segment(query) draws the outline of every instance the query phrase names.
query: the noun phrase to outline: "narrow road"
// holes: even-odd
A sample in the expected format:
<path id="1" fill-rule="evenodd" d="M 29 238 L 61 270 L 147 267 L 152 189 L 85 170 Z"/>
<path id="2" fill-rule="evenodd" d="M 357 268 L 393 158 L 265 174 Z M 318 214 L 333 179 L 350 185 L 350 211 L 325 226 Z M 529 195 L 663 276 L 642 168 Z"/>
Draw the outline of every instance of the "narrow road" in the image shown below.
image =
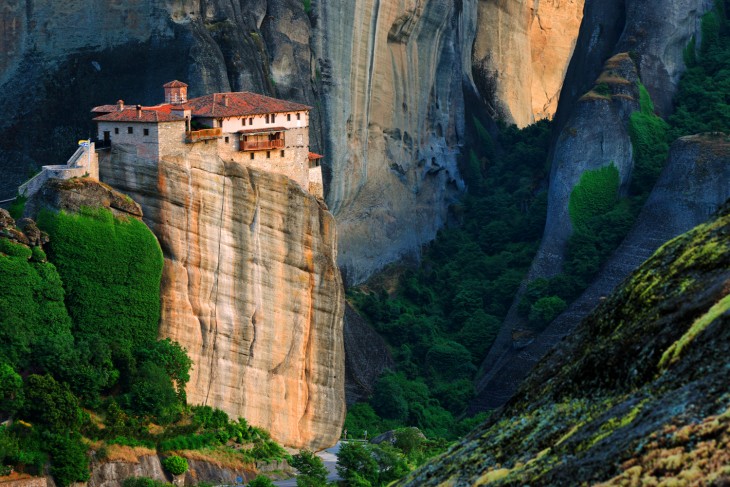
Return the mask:
<path id="1" fill-rule="evenodd" d="M 322 459 L 325 467 L 329 473 L 327 480 L 329 481 L 338 480 L 339 478 L 336 471 L 337 454 L 340 447 L 340 441 L 337 444 L 330 448 L 317 453 L 316 455 Z M 296 487 L 296 478 L 288 479 L 287 480 L 275 481 L 274 484 L 279 487 Z"/>

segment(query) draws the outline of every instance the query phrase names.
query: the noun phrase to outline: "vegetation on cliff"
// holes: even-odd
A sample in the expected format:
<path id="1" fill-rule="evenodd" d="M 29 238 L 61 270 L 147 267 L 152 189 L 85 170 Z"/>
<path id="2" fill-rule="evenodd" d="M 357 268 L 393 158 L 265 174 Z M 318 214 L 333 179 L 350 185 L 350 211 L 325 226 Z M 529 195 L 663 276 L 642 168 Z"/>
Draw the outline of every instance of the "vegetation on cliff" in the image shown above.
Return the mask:
<path id="1" fill-rule="evenodd" d="M 0 281 L 3 286 L 0 303 L 0 417 L 13 420 L 6 426 L 0 427 L 0 474 L 15 470 L 39 474 L 50 461 L 50 472 L 61 486 L 89 479 L 88 449 L 95 449 L 97 460 L 128 456 L 123 450 L 141 448 L 148 453 L 195 450 L 198 459 L 225 456 L 241 465 L 288 456 L 264 431 L 250 426 L 242 419 L 232 422 L 224 412 L 206 407 L 186 407 L 185 393 L 191 362 L 183 348 L 169 340 L 157 340 L 160 311 L 160 282 L 163 260 L 156 238 L 139 219 L 114 217 L 108 209 L 83 209 L 77 214 L 42 210 L 38 223 L 51 237 L 44 250 L 20 231 L 7 213 L 0 213 Z M 244 443 L 251 446 L 231 457 L 227 444 Z M 169 462 L 169 471 L 179 470 L 183 460 Z"/>
<path id="2" fill-rule="evenodd" d="M 418 426 L 429 437 L 455 438 L 464 434 L 483 417 L 458 422 L 473 395 L 473 376 L 496 335 L 513 297 L 536 251 L 545 220 L 546 202 L 545 184 L 548 174 L 546 159 L 549 142 L 549 122 L 543 121 L 524 129 L 502 126 L 499 139 L 501 146 L 496 148 L 487 130 L 475 118 L 474 127 L 480 141 L 465 162 L 469 191 L 465 201 L 453 209 L 461 225 L 442 230 L 435 241 L 425 249 L 420 267 L 408 270 L 399 277 L 396 287 L 388 289 L 373 282 L 352 292 L 349 298 L 393 348 L 398 371 L 384 375 L 377 384 L 369 404 L 357 404 L 349 410 L 346 426 L 351 433 L 359 435 L 365 430 L 373 434 L 402 425 Z M 554 313 L 550 303 L 542 302 L 535 314 Z"/>
<path id="3" fill-rule="evenodd" d="M 720 216 L 665 244 L 581 324 L 574 334 L 539 364 L 506 407 L 465 438 L 462 443 L 431 466 L 408 477 L 406 485 L 435 485 L 445 483 L 516 485 L 556 485 L 603 481 L 608 485 L 664 485 L 681 484 L 708 485 L 730 481 L 730 472 L 725 468 L 730 440 L 730 408 L 726 378 L 730 354 L 730 300 L 730 208 L 728 204 Z"/>

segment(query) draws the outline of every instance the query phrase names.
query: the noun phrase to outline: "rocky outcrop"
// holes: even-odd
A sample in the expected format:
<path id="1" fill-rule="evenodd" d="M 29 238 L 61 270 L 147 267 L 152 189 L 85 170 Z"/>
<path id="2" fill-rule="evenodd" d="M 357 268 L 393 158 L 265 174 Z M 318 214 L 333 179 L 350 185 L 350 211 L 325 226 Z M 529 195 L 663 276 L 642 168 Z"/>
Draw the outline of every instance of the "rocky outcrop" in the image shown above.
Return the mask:
<path id="1" fill-rule="evenodd" d="M 546 1 L 518 0 L 489 0 L 479 2 L 477 33 L 472 56 L 475 81 L 480 90 L 492 105 L 495 113 L 508 121 L 523 127 L 543 118 L 552 118 L 555 113 L 566 73 L 577 39 L 583 15 L 584 0 L 554 0 Z"/>
<path id="2" fill-rule="evenodd" d="M 45 182 L 39 191 L 27 201 L 24 210 L 24 215 L 37 215 L 42 208 L 47 208 L 57 211 L 64 211 L 72 213 L 78 213 L 84 208 L 104 208 L 110 210 L 115 217 L 132 217 L 141 219 L 143 214 L 140 206 L 129 197 L 115 190 L 109 186 L 97 180 L 89 178 L 75 178 L 68 180 L 51 179 Z"/>
<path id="3" fill-rule="evenodd" d="M 730 364 L 730 204 L 726 204 L 718 216 L 665 244 L 594 310 L 575 330 L 539 364 L 522 385 L 515 398 L 445 454 L 411 474 L 399 485 L 418 486 L 454 485 L 726 485 L 730 480 L 725 466 L 730 459 L 730 412 L 727 399 L 727 371 Z M 675 149 L 676 175 L 666 171 L 664 176 L 681 176 L 683 168 L 690 169 L 692 181 L 685 189 L 697 195 L 716 189 L 710 171 L 719 169 L 711 147 L 700 140 L 684 141 Z M 655 199 L 642 217 L 659 216 L 658 228 L 675 229 L 707 211 L 706 206 L 682 197 L 678 203 Z M 654 197 L 683 195 L 676 180 L 658 187 Z M 683 217 L 676 220 L 662 210 L 682 211 Z M 723 169 L 718 178 L 727 181 L 727 169 Z M 700 197 L 706 204 L 714 197 Z M 687 157 L 688 166 L 678 161 Z"/>
<path id="4" fill-rule="evenodd" d="M 395 364 L 386 342 L 357 312 L 348 302 L 345 309 L 344 322 L 345 370 L 346 375 L 345 384 L 346 401 L 349 406 L 360 401 L 365 401 L 372 394 L 375 383 L 384 370 L 394 368 Z"/>
<path id="5" fill-rule="evenodd" d="M 432 239 L 446 219 L 446 208 L 458 191 L 460 180 L 456 164 L 457 152 L 464 133 L 464 86 L 470 87 L 470 52 L 475 29 L 476 0 L 447 0 L 391 2 L 357 0 L 349 2 L 314 2 L 318 25 L 315 42 L 318 59 L 317 75 L 321 81 L 323 107 L 329 127 L 324 143 L 331 174 L 327 200 L 339 223 L 341 251 L 339 261 L 349 283 L 361 282 L 373 272 L 407 253 L 417 251 L 422 244 Z"/>
<path id="6" fill-rule="evenodd" d="M 164 482 L 168 482 L 167 477 L 162 467 L 160 459 L 157 455 L 144 455 L 137 458 L 136 462 L 126 461 L 112 461 L 108 462 L 92 463 L 91 467 L 90 478 L 88 482 L 88 487 L 121 487 L 125 479 L 132 477 L 145 477 Z"/>
<path id="7" fill-rule="evenodd" d="M 162 310 L 161 335 L 176 340 L 186 348 L 194 364 L 187 390 L 188 401 L 193 404 L 205 404 L 224 409 L 231 417 L 245 417 L 249 422 L 270 431 L 273 438 L 285 445 L 315 449 L 331 446 L 339 438 L 344 416 L 344 354 L 342 336 L 344 297 L 340 275 L 336 265 L 337 239 L 334 219 L 322 204 L 285 176 L 253 170 L 239 164 L 224 162 L 202 144 L 196 144 L 191 152 L 164 158 L 158 163 L 138 158 L 133 147 L 117 146 L 108 157 L 100 161 L 102 180 L 128 193 L 143 206 L 146 222 L 157 236 L 165 257 L 162 285 Z"/>
<path id="8" fill-rule="evenodd" d="M 671 109 L 671 103 L 680 77 L 684 70 L 684 51 L 692 39 L 701 40 L 701 16 L 714 6 L 712 0 L 625 0 L 610 2 L 599 0 L 586 0 L 583 20 L 575 50 L 567 71 L 561 95 L 561 101 L 555 117 L 559 129 L 562 129 L 576 107 L 576 101 L 589 90 L 601 71 L 605 60 L 619 52 L 631 52 L 637 61 L 642 81 L 647 87 L 660 114 L 666 116 Z"/>
<path id="9" fill-rule="evenodd" d="M 484 375 L 477 384 L 477 398 L 473 406 L 475 410 L 491 409 L 501 406 L 510 398 L 535 364 L 554 346 L 573 331 L 580 322 L 627 276 L 665 242 L 701 223 L 716 211 L 730 196 L 730 137 L 723 134 L 707 134 L 681 138 L 672 147 L 667 165 L 630 233 L 608 261 L 595 281 L 574 303 L 527 346 L 523 348 L 513 346 L 509 326 L 503 329 L 483 365 Z"/>

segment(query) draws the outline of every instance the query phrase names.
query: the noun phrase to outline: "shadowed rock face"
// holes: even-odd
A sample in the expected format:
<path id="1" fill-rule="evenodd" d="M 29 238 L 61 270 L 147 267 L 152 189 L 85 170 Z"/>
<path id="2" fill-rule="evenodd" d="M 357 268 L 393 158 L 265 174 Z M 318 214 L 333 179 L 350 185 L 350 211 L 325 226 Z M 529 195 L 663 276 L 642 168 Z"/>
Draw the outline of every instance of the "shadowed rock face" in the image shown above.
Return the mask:
<path id="1" fill-rule="evenodd" d="M 325 139 L 325 152 L 331 164 L 331 177 L 327 201 L 337 219 L 340 230 L 340 265 L 345 269 L 347 282 L 358 283 L 386 264 L 417 249 L 432 238 L 445 221 L 447 204 L 458 194 L 460 179 L 456 165 L 457 152 L 464 133 L 464 87 L 470 88 L 470 52 L 476 26 L 476 0 L 390 1 L 354 0 L 346 2 L 316 2 L 318 17 L 316 48 L 318 59 L 317 71 L 322 80 L 322 99 L 329 130 Z"/>
<path id="2" fill-rule="evenodd" d="M 385 369 L 394 368 L 395 364 L 385 341 L 350 305 L 346 304 L 344 319 L 344 341 L 346 361 L 345 365 L 346 375 L 345 389 L 347 405 L 366 400 L 372 394 L 375 383 Z"/>
<path id="3" fill-rule="evenodd" d="M 318 201 L 285 176 L 262 172 L 233 163 L 226 163 L 211 152 L 187 153 L 164 158 L 159 164 L 139 158 L 134 151 L 121 145 L 100 163 L 102 179 L 136 199 L 144 209 L 145 220 L 159 239 L 165 258 L 162 282 L 162 312 L 160 335 L 176 340 L 186 348 L 194 364 L 187 390 L 188 402 L 221 408 L 233 417 L 244 416 L 250 423 L 268 429 L 274 438 L 285 445 L 315 449 L 331 446 L 339 437 L 344 417 L 344 354 L 342 332 L 344 293 L 336 261 L 336 232 L 334 218 Z"/>
<path id="4" fill-rule="evenodd" d="M 583 14 L 584 0 L 553 0 L 536 2 L 523 0 L 486 0 L 478 3 L 478 28 L 472 56 L 475 81 L 483 95 L 496 105 L 494 109 L 507 120 L 523 127 L 543 118 L 552 118 L 556 110 L 563 82 L 576 42 Z"/>
<path id="5" fill-rule="evenodd" d="M 484 375 L 477 385 L 478 397 L 472 407 L 477 410 L 490 409 L 501 406 L 510 398 L 535 364 L 553 347 L 565 337 L 570 335 L 579 323 L 637 267 L 665 242 L 701 223 L 716 211 L 730 196 L 730 138 L 722 134 L 709 134 L 681 138 L 673 144 L 667 165 L 630 233 L 605 265 L 597 279 L 579 298 L 527 347 L 519 349 L 513 347 L 509 335 L 512 329 L 503 330 L 483 365 Z"/>

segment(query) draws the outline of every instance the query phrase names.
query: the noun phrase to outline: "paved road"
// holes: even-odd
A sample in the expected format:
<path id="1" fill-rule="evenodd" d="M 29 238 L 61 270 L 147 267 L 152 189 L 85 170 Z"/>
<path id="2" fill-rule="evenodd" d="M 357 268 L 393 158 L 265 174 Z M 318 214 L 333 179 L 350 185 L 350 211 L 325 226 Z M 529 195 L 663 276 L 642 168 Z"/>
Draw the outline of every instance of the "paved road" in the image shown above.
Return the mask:
<path id="1" fill-rule="evenodd" d="M 316 455 L 322 459 L 325 466 L 329 472 L 328 481 L 338 480 L 339 478 L 336 471 L 337 454 L 340 447 L 340 441 L 335 446 L 317 453 Z M 276 481 L 273 484 L 279 487 L 296 487 L 296 478 L 286 480 Z"/>

